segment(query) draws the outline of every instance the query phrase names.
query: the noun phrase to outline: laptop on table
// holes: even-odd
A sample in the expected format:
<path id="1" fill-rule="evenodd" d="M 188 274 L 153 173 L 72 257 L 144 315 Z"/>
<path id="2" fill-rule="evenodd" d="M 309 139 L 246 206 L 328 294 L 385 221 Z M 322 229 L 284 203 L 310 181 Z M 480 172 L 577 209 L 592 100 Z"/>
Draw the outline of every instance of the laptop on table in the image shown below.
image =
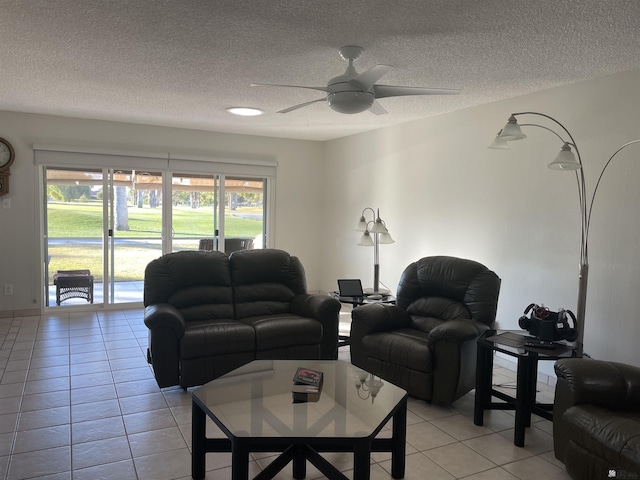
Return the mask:
<path id="1" fill-rule="evenodd" d="M 338 282 L 339 296 L 340 301 L 351 302 L 355 302 L 362 301 L 365 296 L 360 279 L 338 279 L 337 282 Z"/>

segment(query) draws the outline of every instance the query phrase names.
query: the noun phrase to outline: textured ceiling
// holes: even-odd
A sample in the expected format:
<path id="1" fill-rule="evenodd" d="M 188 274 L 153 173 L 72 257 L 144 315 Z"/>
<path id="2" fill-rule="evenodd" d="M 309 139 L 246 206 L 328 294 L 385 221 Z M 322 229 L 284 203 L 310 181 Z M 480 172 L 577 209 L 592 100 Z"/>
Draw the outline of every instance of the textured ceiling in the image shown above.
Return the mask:
<path id="1" fill-rule="evenodd" d="M 325 140 L 413 120 L 640 67 L 640 0 L 352 0 L 348 1 L 309 0 L 0 0 L 0 110 L 29 112 L 291 138 Z M 343 73 L 347 65 L 336 52 L 342 45 L 360 45 L 366 50 L 355 66 L 361 72 L 376 64 L 390 64 L 395 67 L 378 82 L 384 84 L 462 89 L 459 96 L 400 97 L 379 100 L 389 114 L 379 116 L 366 112 L 354 115 L 338 114 L 322 102 L 283 115 L 275 111 L 321 97 L 321 92 L 303 89 L 250 87 L 251 83 L 280 83 L 323 87 L 330 78 Z M 267 112 L 259 117 L 239 118 L 224 111 L 229 106 L 255 106 Z"/>

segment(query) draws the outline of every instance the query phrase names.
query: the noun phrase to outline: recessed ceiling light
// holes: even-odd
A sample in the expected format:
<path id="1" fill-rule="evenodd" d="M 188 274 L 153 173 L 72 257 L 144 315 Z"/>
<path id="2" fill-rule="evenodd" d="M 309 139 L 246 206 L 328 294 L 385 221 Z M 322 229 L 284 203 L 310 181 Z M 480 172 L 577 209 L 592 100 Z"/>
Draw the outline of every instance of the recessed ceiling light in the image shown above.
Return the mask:
<path id="1" fill-rule="evenodd" d="M 231 107 L 226 109 L 230 113 L 237 115 L 244 116 L 257 116 L 263 114 L 263 111 L 255 108 L 241 107 Z"/>

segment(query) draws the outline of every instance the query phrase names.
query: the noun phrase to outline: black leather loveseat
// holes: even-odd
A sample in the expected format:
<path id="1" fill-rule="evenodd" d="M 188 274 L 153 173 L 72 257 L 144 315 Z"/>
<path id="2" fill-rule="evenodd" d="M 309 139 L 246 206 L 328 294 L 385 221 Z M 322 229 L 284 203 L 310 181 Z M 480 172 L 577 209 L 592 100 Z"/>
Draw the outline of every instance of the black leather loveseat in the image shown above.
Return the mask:
<path id="1" fill-rule="evenodd" d="M 184 388 L 203 384 L 255 359 L 337 359 L 339 301 L 329 296 L 307 294 L 304 269 L 299 259 L 279 249 L 240 250 L 229 255 L 214 251 L 186 251 L 167 254 L 149 263 L 145 271 L 144 294 L 145 313 L 144 321 L 149 330 L 148 360 L 153 365 L 156 381 L 160 387 L 179 385 Z"/>
<path id="2" fill-rule="evenodd" d="M 640 479 L 640 367 L 620 363 L 582 358 L 559 359 L 555 365 L 557 380 L 555 393 L 553 417 L 554 455 L 565 464 L 568 473 L 576 480 L 613 478 L 622 479 Z"/>

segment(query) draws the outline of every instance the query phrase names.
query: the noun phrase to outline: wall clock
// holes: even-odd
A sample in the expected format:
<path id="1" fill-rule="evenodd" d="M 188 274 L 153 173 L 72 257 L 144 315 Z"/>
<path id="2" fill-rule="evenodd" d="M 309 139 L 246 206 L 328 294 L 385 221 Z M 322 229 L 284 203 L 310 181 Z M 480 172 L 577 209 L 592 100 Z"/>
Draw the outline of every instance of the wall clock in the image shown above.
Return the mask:
<path id="1" fill-rule="evenodd" d="M 4 171 L 5 169 L 9 169 L 15 158 L 15 152 L 12 146 L 8 141 L 3 138 L 0 138 L 0 172 Z"/>
<path id="2" fill-rule="evenodd" d="M 15 152 L 11 144 L 3 138 L 0 138 L 0 197 L 8 193 L 9 193 L 9 183 L 10 167 L 15 159 Z"/>

